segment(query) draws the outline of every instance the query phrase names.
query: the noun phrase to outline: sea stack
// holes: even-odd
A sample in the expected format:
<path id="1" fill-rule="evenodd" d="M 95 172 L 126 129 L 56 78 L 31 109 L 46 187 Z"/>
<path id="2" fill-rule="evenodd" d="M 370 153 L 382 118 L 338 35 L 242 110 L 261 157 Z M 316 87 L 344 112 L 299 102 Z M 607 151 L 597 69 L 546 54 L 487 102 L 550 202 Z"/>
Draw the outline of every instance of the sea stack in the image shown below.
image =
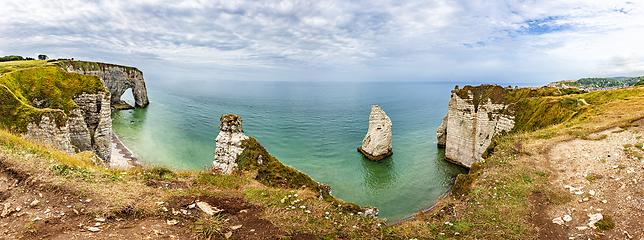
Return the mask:
<path id="1" fill-rule="evenodd" d="M 393 154 L 392 149 L 392 123 L 390 119 L 382 109 L 377 105 L 373 105 L 371 108 L 371 113 L 369 119 L 369 129 L 362 143 L 362 146 L 358 148 L 358 151 L 365 155 L 369 159 L 372 161 L 378 161 L 387 157 Z"/>
<path id="2" fill-rule="evenodd" d="M 245 150 L 241 146 L 242 141 L 249 138 L 245 135 L 242 126 L 242 118 L 237 115 L 229 114 L 231 115 L 221 115 L 219 127 L 220 132 L 215 140 L 216 144 L 216 148 L 214 153 L 213 170 L 226 174 L 231 174 L 239 166 L 236 162 L 237 156 Z"/>

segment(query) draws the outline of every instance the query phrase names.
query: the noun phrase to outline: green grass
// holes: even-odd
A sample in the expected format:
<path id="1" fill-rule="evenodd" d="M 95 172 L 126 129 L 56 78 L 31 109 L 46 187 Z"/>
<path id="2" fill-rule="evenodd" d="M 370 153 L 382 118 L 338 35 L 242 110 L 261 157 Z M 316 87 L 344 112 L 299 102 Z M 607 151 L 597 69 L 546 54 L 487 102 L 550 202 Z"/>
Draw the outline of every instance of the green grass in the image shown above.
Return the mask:
<path id="1" fill-rule="evenodd" d="M 238 189 L 243 186 L 251 182 L 246 178 L 232 175 L 214 174 L 206 173 L 200 173 L 195 181 L 196 183 L 205 184 L 216 186 L 225 189 Z"/>
<path id="2" fill-rule="evenodd" d="M 65 125 L 70 111 L 78 106 L 73 100 L 74 97 L 82 93 L 87 93 L 108 92 L 96 76 L 89 76 L 73 73 L 68 73 L 60 69 L 53 67 L 34 67 L 12 72 L 0 77 L 0 123 L 3 127 L 12 131 L 22 133 L 27 131 L 27 126 L 31 123 L 39 124 L 44 115 L 55 121 L 58 127 Z"/>
<path id="3" fill-rule="evenodd" d="M 64 60 L 53 63 L 57 66 L 64 69 L 80 70 L 85 71 L 103 71 L 110 67 L 118 67 L 124 69 L 129 73 L 135 72 L 139 72 L 141 71 L 134 67 L 123 66 L 114 64 L 95 62 L 82 61 Z"/>

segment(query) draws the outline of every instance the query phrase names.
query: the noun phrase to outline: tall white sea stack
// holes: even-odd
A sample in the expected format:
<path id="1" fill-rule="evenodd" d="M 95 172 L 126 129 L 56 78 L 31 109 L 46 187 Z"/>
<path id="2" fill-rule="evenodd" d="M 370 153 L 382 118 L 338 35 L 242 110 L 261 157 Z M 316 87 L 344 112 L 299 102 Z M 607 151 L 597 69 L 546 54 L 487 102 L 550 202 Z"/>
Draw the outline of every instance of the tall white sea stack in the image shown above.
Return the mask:
<path id="1" fill-rule="evenodd" d="M 242 126 L 242 118 L 237 115 L 229 114 L 231 115 L 221 115 L 219 127 L 220 132 L 215 140 L 216 144 L 216 148 L 214 153 L 213 170 L 218 171 L 224 174 L 231 174 L 239 166 L 236 162 L 237 156 L 242 153 L 244 149 L 240 146 L 242 141 L 249 138 L 245 135 Z"/>
<path id="2" fill-rule="evenodd" d="M 362 146 L 357 149 L 369 159 L 373 161 L 378 161 L 387 157 L 393 154 L 392 149 L 392 123 L 390 119 L 382 109 L 377 105 L 372 105 L 369 120 L 369 129 L 362 143 Z"/>

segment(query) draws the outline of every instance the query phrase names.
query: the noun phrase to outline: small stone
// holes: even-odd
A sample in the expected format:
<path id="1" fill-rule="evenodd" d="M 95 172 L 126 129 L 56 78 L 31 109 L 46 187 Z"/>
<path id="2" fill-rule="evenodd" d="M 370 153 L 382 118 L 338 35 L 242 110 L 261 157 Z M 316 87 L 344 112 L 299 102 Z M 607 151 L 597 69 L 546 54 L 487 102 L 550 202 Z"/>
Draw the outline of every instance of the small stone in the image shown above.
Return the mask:
<path id="1" fill-rule="evenodd" d="M 589 190 L 589 194 L 592 196 L 593 196 L 597 193 L 593 190 Z"/>
<path id="2" fill-rule="evenodd" d="M 572 220 L 572 217 L 569 215 L 564 215 L 563 218 L 564 221 L 568 222 Z"/>
<path id="3" fill-rule="evenodd" d="M 229 227 L 233 230 L 236 230 L 242 227 L 242 225 L 237 225 Z"/>
<path id="4" fill-rule="evenodd" d="M 173 219 L 171 220 L 167 220 L 167 224 L 170 225 L 174 225 L 178 224 L 178 221 Z"/>
<path id="5" fill-rule="evenodd" d="M 598 214 L 588 214 L 589 220 L 588 226 L 592 228 L 596 228 L 595 223 L 603 219 L 603 215 L 600 213 L 596 213 Z"/>
<path id="6" fill-rule="evenodd" d="M 107 220 L 104 218 L 95 218 L 95 221 L 100 222 L 104 222 Z"/>
<path id="7" fill-rule="evenodd" d="M 233 233 L 232 232 L 228 232 L 224 234 L 225 238 L 228 239 L 232 236 Z"/>
<path id="8" fill-rule="evenodd" d="M 31 202 L 30 205 L 31 206 L 35 206 L 40 203 L 40 201 L 36 199 L 33 199 L 35 200 Z"/>
<path id="9" fill-rule="evenodd" d="M 96 227 L 88 227 L 88 230 L 93 232 L 97 232 L 101 230 L 100 229 Z"/>
<path id="10" fill-rule="evenodd" d="M 212 215 L 216 214 L 214 213 L 218 213 L 222 211 L 224 211 L 215 207 L 211 207 L 208 203 L 204 202 L 196 202 L 197 206 L 204 212 L 207 214 Z"/>
<path id="11" fill-rule="evenodd" d="M 551 221 L 554 223 L 559 225 L 563 225 L 564 223 L 563 219 L 560 217 L 556 217 L 558 218 L 555 218 Z"/>
<path id="12" fill-rule="evenodd" d="M 579 230 L 585 230 L 589 228 L 585 226 L 579 226 L 581 227 L 576 227 L 578 231 Z"/>

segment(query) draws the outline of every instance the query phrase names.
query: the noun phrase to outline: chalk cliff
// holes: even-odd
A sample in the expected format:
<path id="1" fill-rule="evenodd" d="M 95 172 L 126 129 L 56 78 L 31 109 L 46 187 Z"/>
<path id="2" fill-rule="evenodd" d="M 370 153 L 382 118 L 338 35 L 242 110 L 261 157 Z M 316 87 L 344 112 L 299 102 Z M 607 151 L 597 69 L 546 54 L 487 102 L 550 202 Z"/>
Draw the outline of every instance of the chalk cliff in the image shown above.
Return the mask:
<path id="1" fill-rule="evenodd" d="M 390 119 L 382 109 L 377 105 L 373 105 L 371 108 L 371 112 L 369 118 L 369 126 L 368 131 L 362 143 L 361 147 L 358 148 L 358 151 L 364 154 L 369 159 L 373 161 L 378 161 L 387 157 L 393 154 L 392 149 L 392 123 Z"/>
<path id="2" fill-rule="evenodd" d="M 21 134 L 28 138 L 50 145 L 71 154 L 83 151 L 92 151 L 106 163 L 110 161 L 111 155 L 111 132 L 112 124 L 110 116 L 110 94 L 96 76 L 86 76 L 75 73 L 69 73 L 54 67 L 36 67 L 8 73 L 0 79 L 0 106 L 0 121 L 4 127 Z"/>
<path id="3" fill-rule="evenodd" d="M 437 131 L 438 145 L 446 148 L 445 153 L 445 159 L 451 162 L 462 165 L 469 168 L 475 162 L 482 160 L 481 156 L 486 150 L 490 144 L 493 137 L 504 131 L 508 132 L 514 128 L 514 113 L 508 108 L 509 104 L 504 103 L 503 98 L 505 91 L 511 91 L 498 86 L 485 86 L 473 87 L 467 86 L 461 90 L 457 87 L 453 90 L 449 102 L 448 112 Z"/>
<path id="4" fill-rule="evenodd" d="M 243 152 L 242 141 L 248 139 L 244 134 L 242 126 L 242 119 L 239 115 L 221 115 L 219 127 L 220 132 L 215 140 L 216 144 L 215 155 L 212 166 L 214 171 L 218 171 L 224 174 L 231 174 L 238 166 L 237 161 L 237 156 Z"/>
<path id="5" fill-rule="evenodd" d="M 111 104 L 119 104 L 121 101 L 121 97 L 127 89 L 132 89 L 132 93 L 135 99 L 135 105 L 138 107 L 146 107 L 149 103 L 147 92 L 142 72 L 136 68 L 103 63 L 79 61 L 66 61 L 58 61 L 56 65 L 69 72 L 74 72 L 86 75 L 93 75 L 98 76 L 103 84 L 111 94 Z"/>

